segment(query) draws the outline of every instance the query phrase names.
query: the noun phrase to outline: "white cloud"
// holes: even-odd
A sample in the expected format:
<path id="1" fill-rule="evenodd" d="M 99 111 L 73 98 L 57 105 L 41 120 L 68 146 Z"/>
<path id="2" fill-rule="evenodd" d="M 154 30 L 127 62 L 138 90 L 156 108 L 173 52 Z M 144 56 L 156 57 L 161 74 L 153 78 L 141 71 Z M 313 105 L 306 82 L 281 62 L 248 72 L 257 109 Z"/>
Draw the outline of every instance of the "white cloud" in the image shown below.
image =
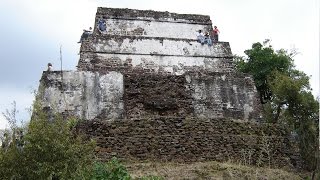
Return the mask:
<path id="1" fill-rule="evenodd" d="M 0 116 L 0 130 L 3 129 L 9 128 L 9 125 L 1 113 Z"/>
<path id="2" fill-rule="evenodd" d="M 31 106 L 32 103 L 34 99 L 34 95 L 32 95 L 30 91 L 26 90 L 18 90 L 12 87 L 4 88 L 0 89 L 0 99 L 3 101 L 0 101 L 0 129 L 1 129 L 5 128 L 8 124 L 4 117 L 3 117 L 2 113 L 6 113 L 7 109 L 8 110 L 10 111 L 14 109 L 12 104 L 14 100 L 16 103 L 16 108 L 18 111 L 16 118 L 18 122 L 16 123 L 20 123 L 21 121 L 28 122 L 30 119 L 30 114 L 28 110 Z"/>

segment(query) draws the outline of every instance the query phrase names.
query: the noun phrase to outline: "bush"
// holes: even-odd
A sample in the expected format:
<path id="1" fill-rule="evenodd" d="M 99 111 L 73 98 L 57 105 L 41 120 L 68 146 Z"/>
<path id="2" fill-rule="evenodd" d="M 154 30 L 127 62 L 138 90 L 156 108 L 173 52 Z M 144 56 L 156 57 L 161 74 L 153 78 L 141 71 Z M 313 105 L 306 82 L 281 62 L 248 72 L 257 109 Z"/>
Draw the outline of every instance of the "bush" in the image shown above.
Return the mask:
<path id="1" fill-rule="evenodd" d="M 108 163 L 95 162 L 93 166 L 93 170 L 91 175 L 90 178 L 92 180 L 103 180 L 107 179 L 122 180 L 127 180 L 131 179 L 131 178 L 127 170 L 116 158 L 112 158 L 111 161 L 107 162 Z"/>
<path id="2" fill-rule="evenodd" d="M 25 135 L 20 135 L 19 141 L 24 143 L 17 143 L 16 137 L 13 137 L 9 145 L 0 149 L 0 179 L 50 179 L 54 178 L 63 179 L 74 179 L 77 177 L 83 177 L 83 172 L 93 163 L 94 151 L 94 143 L 84 141 L 82 137 L 79 135 L 74 134 L 67 124 L 68 120 L 64 119 L 59 115 L 49 115 L 38 108 L 35 108 L 33 115 L 28 127 L 24 129 Z M 11 132 L 15 132 L 15 129 Z"/>
<path id="3" fill-rule="evenodd" d="M 0 148 L 0 179 L 11 179 L 15 180 L 22 179 L 77 179 L 81 180 L 85 179 L 98 180 L 127 180 L 132 179 L 126 168 L 116 158 L 112 158 L 108 163 L 95 162 L 94 153 L 95 142 L 90 141 L 86 141 L 79 133 L 75 133 L 74 129 L 79 120 L 75 119 L 64 119 L 61 115 L 45 112 L 36 106 L 32 117 L 28 126 L 24 128 L 17 126 L 14 116 L 10 117 L 10 121 L 12 125 L 10 130 L 3 132 L 1 138 L 2 144 Z M 162 179 L 155 176 L 147 176 L 139 179 L 148 180 L 159 180 Z"/>
<path id="4" fill-rule="evenodd" d="M 125 166 L 123 165 L 114 157 L 109 162 L 105 163 L 99 162 L 95 162 L 92 167 L 92 169 L 87 177 L 87 179 L 94 180 L 128 180 L 132 179 Z M 163 178 L 156 176 L 148 175 L 150 176 L 144 176 L 136 179 L 143 180 L 163 180 Z"/>

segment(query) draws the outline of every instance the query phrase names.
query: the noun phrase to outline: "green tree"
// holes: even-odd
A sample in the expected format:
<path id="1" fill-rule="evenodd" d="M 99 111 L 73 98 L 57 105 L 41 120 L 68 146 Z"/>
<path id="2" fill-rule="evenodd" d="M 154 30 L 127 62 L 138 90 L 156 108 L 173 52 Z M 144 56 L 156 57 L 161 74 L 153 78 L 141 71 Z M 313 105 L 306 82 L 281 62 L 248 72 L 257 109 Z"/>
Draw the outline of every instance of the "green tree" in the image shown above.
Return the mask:
<path id="1" fill-rule="evenodd" d="M 246 50 L 245 53 L 248 57 L 236 57 L 235 60 L 237 70 L 250 74 L 254 77 L 255 84 L 260 95 L 261 102 L 263 103 L 264 118 L 269 122 L 278 123 L 283 123 L 289 126 L 291 131 L 298 134 L 301 155 L 305 162 L 306 168 L 310 170 L 315 169 L 316 165 L 316 154 L 318 147 L 318 135 L 319 103 L 312 95 L 308 75 L 294 68 L 293 59 L 296 52 L 288 53 L 288 51 L 282 49 L 277 51 L 274 51 L 271 45 L 268 45 L 269 41 L 268 40 L 263 43 L 255 43 L 252 45 L 252 49 Z"/>
<path id="2" fill-rule="evenodd" d="M 301 93 L 310 91 L 309 78 L 306 74 L 297 70 L 292 70 L 288 72 L 284 72 L 274 71 L 270 74 L 267 82 L 271 92 L 272 92 L 272 96 L 270 98 L 270 102 L 273 106 L 274 112 L 271 114 L 275 114 L 274 115 L 271 121 L 276 123 L 279 120 L 282 110 L 287 109 L 290 114 L 295 113 L 291 110 L 296 105 L 302 103 L 300 99 L 302 95 Z M 288 118 L 288 116 L 285 117 Z"/>
<path id="3" fill-rule="evenodd" d="M 275 51 L 270 44 L 269 46 L 269 40 L 267 40 L 262 44 L 258 42 L 253 44 L 251 49 L 245 50 L 244 52 L 248 57 L 235 57 L 236 63 L 236 67 L 239 71 L 250 74 L 252 75 L 255 82 L 256 87 L 259 93 L 261 103 L 263 104 L 271 100 L 272 93 L 270 89 L 268 81 L 268 77 L 272 74 L 272 72 L 276 70 L 280 72 L 286 72 L 293 68 L 293 61 L 291 55 L 286 52 L 288 51 L 283 50 Z"/>
<path id="4" fill-rule="evenodd" d="M 317 128 L 319 116 L 319 102 L 315 100 L 310 90 L 309 83 L 309 79 L 304 73 L 300 72 L 296 72 L 294 76 L 289 76 L 276 72 L 275 71 L 272 81 L 270 77 L 270 86 L 273 93 L 272 100 L 269 104 L 274 104 L 273 113 L 273 118 L 272 122 L 278 122 L 279 118 L 284 123 L 289 125 L 292 131 L 298 133 L 299 144 L 302 156 L 306 163 L 306 168 L 313 170 L 316 166 L 316 154 L 318 146 L 318 130 Z"/>

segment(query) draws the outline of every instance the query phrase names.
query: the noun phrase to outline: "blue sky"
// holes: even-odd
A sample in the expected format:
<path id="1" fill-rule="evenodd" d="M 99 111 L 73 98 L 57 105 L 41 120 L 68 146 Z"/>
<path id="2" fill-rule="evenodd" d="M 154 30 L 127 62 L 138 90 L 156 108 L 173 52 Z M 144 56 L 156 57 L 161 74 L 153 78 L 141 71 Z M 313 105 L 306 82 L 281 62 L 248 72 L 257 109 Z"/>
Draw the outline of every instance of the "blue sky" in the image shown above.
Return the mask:
<path id="1" fill-rule="evenodd" d="M 47 62 L 52 62 L 55 70 L 60 69 L 59 52 L 60 45 L 62 46 L 63 70 L 75 70 L 78 59 L 79 44 L 76 43 L 79 39 L 83 29 L 93 25 L 97 6 L 140 9 L 148 9 L 181 13 L 210 15 L 213 22 L 221 31 L 219 40 L 230 42 L 231 48 L 234 54 L 243 55 L 243 51 L 250 48 L 253 42 L 261 42 L 265 39 L 270 39 L 275 49 L 297 49 L 300 53 L 295 58 L 295 63 L 298 69 L 312 76 L 310 82 L 315 96 L 319 96 L 319 0 L 226 0 L 222 1 L 214 0 L 175 0 L 89 0 L 1 0 L 0 11 L 0 32 L 1 36 L 0 47 L 0 113 L 10 108 L 13 101 L 17 102 L 19 112 L 18 119 L 28 120 L 28 114 L 25 109 L 30 107 L 34 98 L 31 92 L 37 89 L 42 72 L 46 67 Z M 6 127 L 4 119 L 0 114 L 0 129 Z"/>

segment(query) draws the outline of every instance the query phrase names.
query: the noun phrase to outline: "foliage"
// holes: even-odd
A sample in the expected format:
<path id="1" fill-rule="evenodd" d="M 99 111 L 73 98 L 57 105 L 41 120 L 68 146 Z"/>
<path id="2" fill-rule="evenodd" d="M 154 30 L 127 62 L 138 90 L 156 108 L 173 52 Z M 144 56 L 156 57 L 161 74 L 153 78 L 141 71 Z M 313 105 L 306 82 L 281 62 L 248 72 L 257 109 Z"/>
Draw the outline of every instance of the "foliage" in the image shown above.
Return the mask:
<path id="1" fill-rule="evenodd" d="M 278 71 L 273 71 L 271 75 L 269 76 L 268 80 L 270 89 L 272 93 L 271 102 L 275 107 L 274 108 L 274 113 L 273 111 L 274 117 L 272 121 L 277 122 L 280 116 L 281 110 L 285 109 L 287 108 L 289 112 L 293 113 L 292 110 L 297 104 L 301 104 L 303 102 L 300 102 L 303 95 L 302 94 L 303 92 L 307 92 L 310 88 L 309 83 L 309 77 L 304 73 L 297 70 L 292 70 L 292 71 L 285 74 Z"/>
<path id="2" fill-rule="evenodd" d="M 79 120 L 74 118 L 65 119 L 60 115 L 39 110 L 41 106 L 35 105 L 32 118 L 27 128 L 19 127 L 16 122 L 16 107 L 14 102 L 12 111 L 7 111 L 6 117 L 10 125 L 11 129 L 3 132 L 2 141 L 2 145 L 0 149 L 0 179 L 77 179 L 81 180 L 84 179 L 101 180 L 105 179 L 126 180 L 132 179 L 126 168 L 114 157 L 108 163 L 95 162 L 94 155 L 94 142 L 89 142 L 84 140 L 81 135 L 75 133 L 74 129 Z M 156 176 L 148 176 L 140 178 L 147 180 L 161 180 Z"/>
<path id="3" fill-rule="evenodd" d="M 109 162 L 105 163 L 97 162 L 94 164 L 92 173 L 90 179 L 95 180 L 113 179 L 118 180 L 116 179 L 123 180 L 127 180 L 131 179 L 131 178 L 127 170 L 116 158 L 112 158 Z"/>
<path id="4" fill-rule="evenodd" d="M 21 136 L 22 145 L 17 144 L 17 138 L 13 137 L 11 143 L 6 147 L 0 149 L 0 177 L 4 179 L 50 179 L 54 178 L 65 179 L 74 179 L 77 177 L 82 176 L 82 172 L 85 171 L 88 165 L 92 164 L 94 143 L 92 142 L 85 142 L 81 136 L 75 135 L 67 125 L 67 120 L 63 119 L 60 115 L 54 115 L 51 117 L 46 113 L 42 111 L 39 107 L 35 107 L 33 115 L 25 135 Z"/>
<path id="5" fill-rule="evenodd" d="M 312 96 L 308 75 L 294 68 L 293 57 L 296 53 L 296 51 L 288 53 L 288 51 L 282 49 L 277 51 L 274 51 L 268 40 L 262 44 L 258 42 L 253 44 L 251 49 L 244 51 L 248 58 L 236 56 L 235 61 L 237 70 L 246 73 L 248 73 L 253 76 L 257 89 L 260 95 L 260 99 L 263 104 L 264 117 L 268 122 L 277 123 L 283 123 L 289 126 L 291 131 L 298 134 L 298 137 L 301 154 L 306 163 L 306 168 L 310 170 L 316 168 L 316 154 L 318 146 L 318 141 L 317 143 L 319 129 L 317 127 L 319 116 L 319 102 Z"/>
<path id="6" fill-rule="evenodd" d="M 124 165 L 120 163 L 120 161 L 115 157 L 114 156 L 111 160 L 105 163 L 99 162 L 94 162 L 92 166 L 85 172 L 83 172 L 85 178 L 76 178 L 79 179 L 102 180 L 110 180 L 108 179 L 117 180 L 128 180 L 133 179 Z M 143 176 L 139 178 L 135 178 L 137 179 L 142 180 L 163 180 L 163 178 L 158 176 L 149 175 L 147 176 Z"/>
<path id="7" fill-rule="evenodd" d="M 293 62 L 292 57 L 289 56 L 285 50 L 280 50 L 276 52 L 273 49 L 271 45 L 269 45 L 269 39 L 262 44 L 258 42 L 253 44 L 252 48 L 244 51 L 247 56 L 247 58 L 237 56 L 235 59 L 236 63 L 236 67 L 240 72 L 248 73 L 252 75 L 255 82 L 255 84 L 260 95 L 260 99 L 263 104 L 270 100 L 272 93 L 269 86 L 268 82 L 268 78 L 274 70 L 281 72 L 286 72 L 292 68 L 293 68 Z"/>

